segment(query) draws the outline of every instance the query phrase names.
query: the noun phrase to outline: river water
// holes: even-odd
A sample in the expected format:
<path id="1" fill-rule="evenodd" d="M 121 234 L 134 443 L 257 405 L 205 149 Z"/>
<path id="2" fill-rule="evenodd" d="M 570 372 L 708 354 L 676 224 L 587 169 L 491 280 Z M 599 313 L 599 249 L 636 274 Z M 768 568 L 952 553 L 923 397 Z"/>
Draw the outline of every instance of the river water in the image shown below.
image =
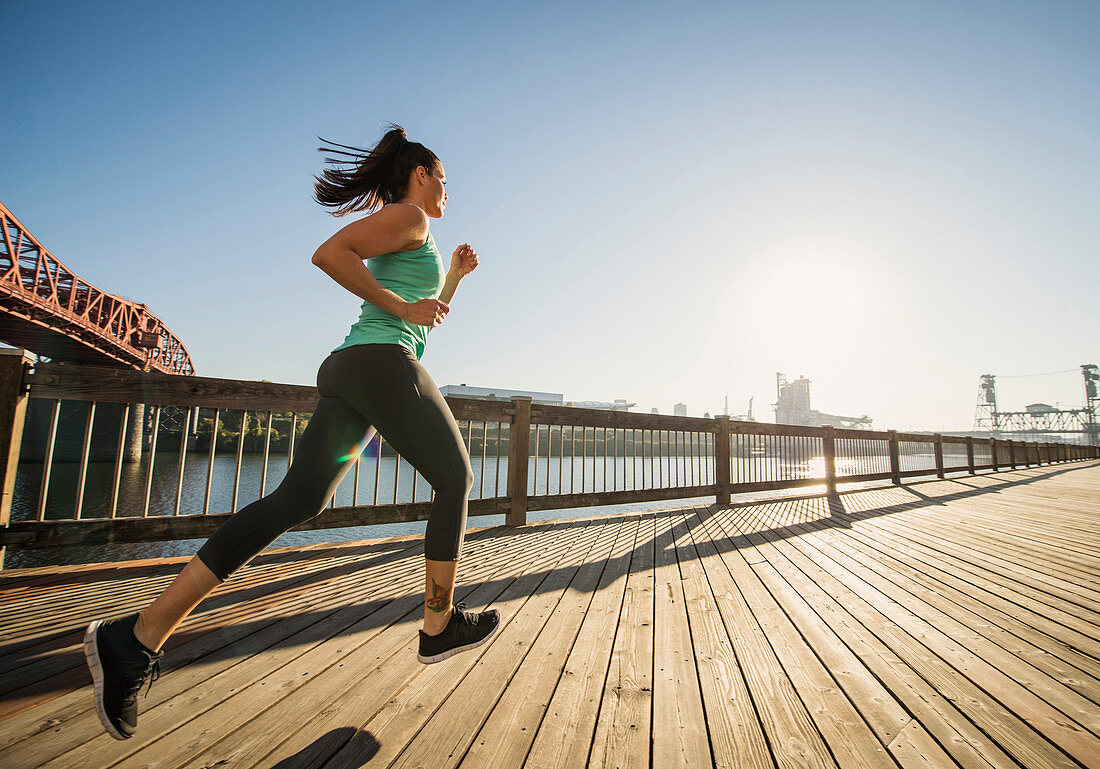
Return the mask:
<path id="1" fill-rule="evenodd" d="M 538 494 L 713 483 L 713 457 L 704 457 L 695 464 L 695 477 L 687 457 L 665 458 L 660 469 L 647 460 L 643 479 L 642 460 L 624 456 L 566 457 L 532 459 L 529 468 L 529 492 Z M 430 486 L 418 475 L 414 496 L 412 467 L 386 454 L 379 459 L 365 455 L 360 463 L 357 497 L 354 471 L 345 476 L 336 494 L 335 506 L 430 500 Z M 202 513 L 206 495 L 208 455 L 198 452 L 187 453 L 181 485 L 178 469 L 179 453 L 158 452 L 148 490 L 148 515 L 172 515 L 176 507 L 177 489 L 182 489 L 178 513 L 184 515 Z M 4 568 L 194 555 L 204 540 L 190 539 L 160 542 L 83 546 L 41 550 L 8 550 Z M 272 547 L 292 546 L 423 534 L 425 521 L 285 533 Z M 271 456 L 264 480 L 262 455 L 244 455 L 241 466 L 236 510 L 261 497 L 261 483 L 266 494 L 274 490 L 287 471 L 286 456 Z M 46 519 L 74 518 L 79 468 L 77 463 L 55 463 L 52 468 L 45 513 Z M 644 511 L 713 503 L 714 497 L 528 512 L 529 521 Z M 123 464 L 117 513 L 118 517 L 141 516 L 146 504 L 149 455 L 140 462 Z M 81 514 L 81 518 L 107 518 L 115 463 L 89 463 Z M 14 521 L 34 519 L 38 512 L 43 465 L 29 462 L 19 464 L 11 516 Z M 232 511 L 236 455 L 215 456 L 208 503 L 211 514 Z M 494 457 L 471 456 L 475 479 L 470 498 L 503 496 L 506 484 L 506 457 L 498 463 Z M 801 466 L 786 466 L 783 471 L 794 477 L 820 476 L 823 466 L 819 457 Z M 774 472 L 776 459 L 739 460 L 738 475 L 749 461 L 757 478 L 764 478 L 769 462 Z M 468 529 L 504 524 L 504 515 L 470 516 Z M 800 488 L 786 493 L 803 495 L 812 489 Z M 747 494 L 736 497 L 744 501 L 758 495 Z M 660 476 L 656 485 L 651 475 L 656 471 Z"/>

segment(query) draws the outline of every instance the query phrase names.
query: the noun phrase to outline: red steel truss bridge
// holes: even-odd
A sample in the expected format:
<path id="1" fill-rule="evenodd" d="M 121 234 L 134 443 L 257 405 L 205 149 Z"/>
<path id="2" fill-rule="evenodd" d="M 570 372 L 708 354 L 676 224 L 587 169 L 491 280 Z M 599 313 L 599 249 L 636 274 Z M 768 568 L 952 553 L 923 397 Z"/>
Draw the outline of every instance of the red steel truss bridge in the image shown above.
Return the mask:
<path id="1" fill-rule="evenodd" d="M 55 361 L 116 366 L 175 374 L 194 375 L 194 367 L 184 346 L 146 306 L 102 291 L 79 277 L 42 246 L 1 201 L 0 203 L 0 342 L 27 349 Z"/>

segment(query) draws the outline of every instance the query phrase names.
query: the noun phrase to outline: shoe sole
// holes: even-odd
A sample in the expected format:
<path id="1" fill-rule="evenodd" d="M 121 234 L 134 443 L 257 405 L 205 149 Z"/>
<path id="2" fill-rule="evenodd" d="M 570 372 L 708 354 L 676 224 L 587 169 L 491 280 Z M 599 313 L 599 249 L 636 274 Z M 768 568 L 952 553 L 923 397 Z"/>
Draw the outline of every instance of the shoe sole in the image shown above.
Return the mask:
<path id="1" fill-rule="evenodd" d="M 425 656 L 418 653 L 417 656 L 418 661 L 425 664 L 432 664 L 442 661 L 465 651 L 475 648 L 484 644 L 490 640 L 495 634 L 499 628 L 499 623 L 490 633 L 480 640 L 473 643 L 451 649 L 436 655 Z"/>
<path id="2" fill-rule="evenodd" d="M 94 696 L 97 713 L 101 722 L 108 734 L 118 740 L 130 739 L 115 728 L 107 716 L 103 702 L 104 680 L 104 675 L 98 652 L 96 640 L 97 631 L 102 622 L 97 619 L 89 625 L 86 631 L 84 641 L 84 652 L 87 663 L 91 671 L 94 685 Z"/>

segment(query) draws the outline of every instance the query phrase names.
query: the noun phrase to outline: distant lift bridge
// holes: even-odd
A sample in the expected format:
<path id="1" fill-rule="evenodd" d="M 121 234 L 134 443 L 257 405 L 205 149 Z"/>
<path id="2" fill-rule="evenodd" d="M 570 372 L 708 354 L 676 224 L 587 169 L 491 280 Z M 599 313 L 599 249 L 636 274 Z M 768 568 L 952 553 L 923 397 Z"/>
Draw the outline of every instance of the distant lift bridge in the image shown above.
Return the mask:
<path id="1" fill-rule="evenodd" d="M 1059 408 L 1043 403 L 1030 404 L 1022 411 L 1002 411 L 998 409 L 996 390 L 996 376 L 992 374 L 981 375 L 975 414 L 975 430 L 991 433 L 995 438 L 1006 435 L 1035 440 L 1040 436 L 1056 434 L 1076 434 L 1087 444 L 1100 444 L 1100 427 L 1097 423 L 1097 416 L 1100 409 L 1100 373 L 1096 364 L 1082 364 L 1080 368 L 1085 390 L 1085 404 L 1083 408 Z M 1063 372 L 1053 372 L 1062 374 L 1074 371 L 1070 369 Z"/>
<path id="2" fill-rule="evenodd" d="M 102 291 L 76 275 L 41 245 L 1 201 L 0 204 L 0 341 L 57 361 L 111 366 L 192 376 L 195 369 L 183 344 L 146 306 Z"/>

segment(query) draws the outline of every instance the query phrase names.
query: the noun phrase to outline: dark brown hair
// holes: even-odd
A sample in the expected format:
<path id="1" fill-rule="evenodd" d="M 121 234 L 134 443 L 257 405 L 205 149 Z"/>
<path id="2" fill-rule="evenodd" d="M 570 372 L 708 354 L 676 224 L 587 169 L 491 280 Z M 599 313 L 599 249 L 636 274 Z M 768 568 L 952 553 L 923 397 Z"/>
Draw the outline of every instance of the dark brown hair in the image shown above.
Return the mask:
<path id="1" fill-rule="evenodd" d="M 334 208 L 333 215 L 340 216 L 357 211 L 369 211 L 402 198 L 406 193 L 410 175 L 417 167 L 422 166 L 431 174 L 442 165 L 436 155 L 421 144 L 409 141 L 404 128 L 390 122 L 391 127 L 373 149 L 366 150 L 321 139 L 327 146 L 318 147 L 319 151 L 341 156 L 342 158 L 325 157 L 325 161 L 334 165 L 323 169 L 321 175 L 315 177 L 315 200 L 323 206 Z"/>

